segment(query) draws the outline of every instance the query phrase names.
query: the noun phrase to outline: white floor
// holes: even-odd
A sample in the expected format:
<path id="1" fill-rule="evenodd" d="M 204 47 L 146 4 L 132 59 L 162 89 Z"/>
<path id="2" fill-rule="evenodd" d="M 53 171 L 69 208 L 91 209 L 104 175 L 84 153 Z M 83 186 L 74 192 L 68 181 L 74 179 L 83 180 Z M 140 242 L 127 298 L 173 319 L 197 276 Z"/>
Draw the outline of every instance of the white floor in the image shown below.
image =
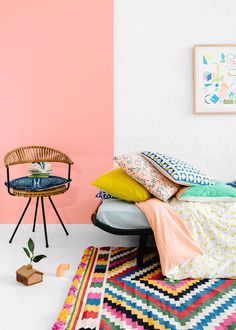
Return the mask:
<path id="1" fill-rule="evenodd" d="M 84 248 L 91 245 L 98 246 L 133 246 L 137 245 L 137 236 L 117 236 L 106 233 L 92 225 L 73 225 L 67 226 L 70 235 L 66 236 L 60 225 L 48 225 L 49 249 L 45 248 L 44 234 L 42 225 L 38 225 L 35 233 L 32 233 L 32 225 L 21 225 L 12 244 L 8 243 L 9 238 L 15 226 L 11 225 L 0 225 L 0 317 L 0 329 L 9 330 L 50 330 L 52 325 L 56 320 L 68 291 L 72 278 L 80 261 Z M 44 281 L 39 284 L 27 287 L 15 281 L 15 271 L 21 266 L 27 263 L 27 258 L 22 248 L 27 245 L 27 241 L 31 237 L 35 242 L 37 254 L 44 254 L 48 257 L 35 265 L 35 268 L 44 272 Z M 57 265 L 61 263 L 70 263 L 70 268 L 62 279 L 55 276 Z"/>

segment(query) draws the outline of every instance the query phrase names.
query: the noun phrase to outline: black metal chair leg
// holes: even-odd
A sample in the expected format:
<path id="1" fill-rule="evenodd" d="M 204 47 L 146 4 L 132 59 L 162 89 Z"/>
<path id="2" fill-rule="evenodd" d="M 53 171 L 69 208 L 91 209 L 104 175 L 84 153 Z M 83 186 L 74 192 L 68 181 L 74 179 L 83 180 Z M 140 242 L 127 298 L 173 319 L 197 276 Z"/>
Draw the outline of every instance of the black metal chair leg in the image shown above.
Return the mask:
<path id="1" fill-rule="evenodd" d="M 35 232 L 36 221 L 37 217 L 38 205 L 39 201 L 39 197 L 37 197 L 36 204 L 35 213 L 34 217 L 33 230 L 31 231 Z"/>
<path id="2" fill-rule="evenodd" d="M 31 197 L 30 197 L 21 216 L 19 221 L 9 241 L 9 243 L 12 243 L 12 241 L 16 233 L 16 231 L 17 231 L 20 224 L 26 212 L 31 201 Z"/>
<path id="3" fill-rule="evenodd" d="M 139 238 L 138 254 L 137 259 L 137 264 L 138 266 L 142 266 L 143 262 L 143 258 L 145 251 L 146 246 L 148 237 L 148 234 L 141 234 Z"/>
<path id="4" fill-rule="evenodd" d="M 44 202 L 43 197 L 41 197 L 41 201 L 42 209 L 43 218 L 44 230 L 45 234 L 46 248 L 47 248 L 49 247 L 48 242 L 47 232 L 46 221 L 45 211 L 44 206 Z"/>
<path id="5" fill-rule="evenodd" d="M 66 228 L 57 210 L 50 196 L 49 195 L 49 199 L 52 205 L 55 212 L 56 213 L 59 220 L 67 236 L 68 235 L 70 234 L 68 233 Z"/>

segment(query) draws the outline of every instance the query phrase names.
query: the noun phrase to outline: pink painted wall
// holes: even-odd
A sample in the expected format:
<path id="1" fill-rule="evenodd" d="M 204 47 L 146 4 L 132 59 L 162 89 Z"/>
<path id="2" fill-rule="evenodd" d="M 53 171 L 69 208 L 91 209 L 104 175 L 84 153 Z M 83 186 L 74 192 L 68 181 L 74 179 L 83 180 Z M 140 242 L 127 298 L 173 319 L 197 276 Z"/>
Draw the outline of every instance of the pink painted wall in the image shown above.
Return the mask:
<path id="1" fill-rule="evenodd" d="M 0 152 L 2 160 L 7 151 L 18 146 L 33 144 L 46 145 L 54 147 L 67 153 L 75 163 L 72 169 L 72 176 L 73 182 L 70 190 L 65 195 L 53 197 L 65 222 L 70 223 L 90 223 L 90 215 L 96 204 L 94 196 L 96 189 L 91 186 L 90 182 L 102 172 L 112 167 L 113 141 L 113 0 L 0 0 L 0 109 L 1 113 L 0 132 Z M 5 177 L 5 169 L 2 162 L 1 171 L 0 198 L 0 223 L 16 223 L 27 199 L 9 196 L 3 184 Z M 51 223 L 58 223 L 56 218 L 50 207 L 47 207 L 47 220 Z M 32 223 L 34 204 L 27 215 L 25 222 Z M 25 174 L 23 168 L 21 174 Z"/>

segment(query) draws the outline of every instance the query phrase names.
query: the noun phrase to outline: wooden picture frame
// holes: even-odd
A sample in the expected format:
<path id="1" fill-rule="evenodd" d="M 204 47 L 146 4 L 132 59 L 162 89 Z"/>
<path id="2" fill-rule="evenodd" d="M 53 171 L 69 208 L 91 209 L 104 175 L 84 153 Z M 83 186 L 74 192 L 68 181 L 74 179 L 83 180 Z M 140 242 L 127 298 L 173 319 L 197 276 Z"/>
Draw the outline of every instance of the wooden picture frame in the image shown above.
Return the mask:
<path id="1" fill-rule="evenodd" d="M 201 44 L 199 45 L 195 45 L 193 51 L 194 58 L 193 59 L 193 103 L 194 101 L 193 112 L 196 114 L 236 114 L 236 44 Z"/>

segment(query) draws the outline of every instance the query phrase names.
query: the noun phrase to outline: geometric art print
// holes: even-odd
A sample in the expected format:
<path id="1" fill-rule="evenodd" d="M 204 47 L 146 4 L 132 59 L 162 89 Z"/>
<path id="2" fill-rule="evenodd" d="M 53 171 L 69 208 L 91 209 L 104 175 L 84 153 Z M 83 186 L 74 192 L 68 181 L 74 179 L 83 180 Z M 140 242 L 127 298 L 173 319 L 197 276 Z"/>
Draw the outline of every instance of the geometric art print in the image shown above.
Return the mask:
<path id="1" fill-rule="evenodd" d="M 200 113 L 236 113 L 236 45 L 198 45 L 194 47 L 194 68 L 195 112 Z"/>

